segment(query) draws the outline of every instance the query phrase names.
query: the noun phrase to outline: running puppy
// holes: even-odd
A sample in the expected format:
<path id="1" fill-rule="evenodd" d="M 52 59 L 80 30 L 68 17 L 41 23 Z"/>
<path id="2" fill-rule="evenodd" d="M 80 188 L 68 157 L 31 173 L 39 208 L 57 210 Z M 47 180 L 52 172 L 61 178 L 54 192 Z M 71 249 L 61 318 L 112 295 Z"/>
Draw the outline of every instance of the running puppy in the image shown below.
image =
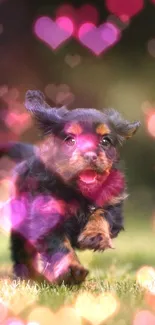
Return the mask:
<path id="1" fill-rule="evenodd" d="M 22 161 L 16 168 L 14 179 L 16 189 L 11 202 L 12 220 L 11 245 L 12 257 L 14 264 L 14 271 L 17 276 L 39 280 L 45 279 L 51 283 L 59 283 L 63 281 L 68 284 L 81 283 L 85 278 L 88 272 L 80 263 L 74 250 L 75 248 L 84 249 L 103 250 L 107 248 L 112 248 L 112 238 L 116 237 L 123 228 L 123 217 L 122 210 L 123 202 L 126 197 L 126 188 L 124 174 L 117 167 L 119 159 L 118 145 L 123 143 L 125 139 L 132 137 L 141 124 L 137 122 L 131 123 L 123 119 L 118 112 L 112 109 L 101 111 L 94 109 L 76 109 L 69 111 L 64 107 L 58 109 L 49 107 L 46 103 L 43 94 L 39 91 L 28 91 L 26 95 L 26 107 L 33 115 L 39 127 L 43 132 L 44 137 L 42 145 L 38 148 L 23 144 L 14 143 L 0 147 L 0 156 L 6 154 L 16 161 Z M 18 213 L 18 220 L 15 219 Z"/>

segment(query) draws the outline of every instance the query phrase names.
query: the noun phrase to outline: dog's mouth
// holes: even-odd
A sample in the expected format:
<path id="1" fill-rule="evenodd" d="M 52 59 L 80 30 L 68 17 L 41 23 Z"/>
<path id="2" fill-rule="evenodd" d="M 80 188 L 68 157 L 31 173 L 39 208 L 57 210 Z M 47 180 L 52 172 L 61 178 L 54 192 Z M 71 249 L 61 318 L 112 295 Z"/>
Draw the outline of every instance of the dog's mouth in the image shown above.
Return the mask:
<path id="1" fill-rule="evenodd" d="M 80 181 L 81 181 L 86 184 L 92 184 L 96 182 L 98 174 L 95 170 L 89 169 L 82 171 L 79 175 L 79 177 Z"/>

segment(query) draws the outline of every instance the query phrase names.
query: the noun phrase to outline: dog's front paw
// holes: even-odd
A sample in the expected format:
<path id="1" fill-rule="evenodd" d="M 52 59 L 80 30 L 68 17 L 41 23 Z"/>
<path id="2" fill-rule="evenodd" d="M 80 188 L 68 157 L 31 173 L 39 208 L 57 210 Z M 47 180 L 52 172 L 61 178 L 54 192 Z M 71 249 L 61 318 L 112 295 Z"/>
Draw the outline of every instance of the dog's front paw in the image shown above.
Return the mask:
<path id="1" fill-rule="evenodd" d="M 111 248 L 113 249 L 114 247 L 112 241 L 110 237 L 105 235 L 105 234 L 100 233 L 94 234 L 96 233 L 87 233 L 84 232 L 79 236 L 78 241 L 78 245 L 80 249 L 91 249 L 95 251 L 98 250 L 103 251 L 106 249 Z"/>

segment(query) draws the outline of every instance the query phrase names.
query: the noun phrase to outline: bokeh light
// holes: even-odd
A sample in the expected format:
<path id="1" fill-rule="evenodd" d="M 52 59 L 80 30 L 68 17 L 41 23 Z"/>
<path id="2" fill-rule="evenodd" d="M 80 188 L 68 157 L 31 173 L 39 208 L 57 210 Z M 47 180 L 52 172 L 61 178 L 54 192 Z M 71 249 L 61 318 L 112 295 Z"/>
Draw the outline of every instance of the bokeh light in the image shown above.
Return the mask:
<path id="1" fill-rule="evenodd" d="M 77 313 L 74 308 L 68 307 L 64 307 L 62 308 L 58 311 L 56 315 L 57 321 L 56 325 L 82 325 L 82 321 L 80 317 Z"/>
<path id="2" fill-rule="evenodd" d="M 90 293 L 86 292 L 84 292 L 77 297 L 75 304 L 75 308 L 78 314 L 82 317 L 83 317 L 92 323 L 97 325 L 98 324 L 104 321 L 114 314 L 118 309 L 119 305 L 118 301 L 116 299 L 112 294 L 107 292 L 103 293 L 98 296 L 94 296 Z"/>
<path id="3" fill-rule="evenodd" d="M 64 4 L 66 5 L 62 5 L 56 9 L 56 22 L 59 17 L 66 16 L 71 20 L 74 26 L 74 30 L 73 33 L 76 38 L 78 34 L 78 31 L 81 25 L 87 23 L 92 23 L 93 25 L 97 25 L 99 20 L 99 13 L 97 9 L 93 6 L 89 4 L 85 4 L 78 8 L 74 8 L 74 7 L 68 4 Z"/>
<path id="4" fill-rule="evenodd" d="M 87 23 L 82 25 L 79 30 L 78 36 L 80 41 L 83 45 L 91 50 L 95 55 L 99 55 L 102 53 L 117 42 L 120 38 L 120 30 L 116 26 L 109 22 L 107 22 L 97 27 Z"/>
<path id="5" fill-rule="evenodd" d="M 50 325 L 55 324 L 55 317 L 54 313 L 47 307 L 39 306 L 33 309 L 28 316 L 27 321 L 28 322 L 32 322 L 39 323 L 39 325 Z"/>
<path id="6" fill-rule="evenodd" d="M 151 136 L 155 137 L 155 112 L 152 112 L 152 113 L 148 115 L 147 120 L 147 129 Z"/>
<path id="7" fill-rule="evenodd" d="M 4 323 L 3 325 L 24 325 L 24 322 L 22 320 L 15 318 L 8 318 Z"/>
<path id="8" fill-rule="evenodd" d="M 73 54 L 68 54 L 65 56 L 65 60 L 66 64 L 72 68 L 73 68 L 80 64 L 82 60 L 82 57 L 80 55 L 76 54 L 72 55 Z"/>
<path id="9" fill-rule="evenodd" d="M 112 24 L 117 26 L 119 29 L 120 30 L 122 31 L 128 27 L 130 23 L 130 20 L 128 16 L 124 15 L 120 16 L 122 17 L 118 17 L 116 16 L 111 14 L 111 15 L 108 16 L 107 21 L 107 22 L 112 23 Z"/>
<path id="10" fill-rule="evenodd" d="M 8 310 L 6 305 L 1 301 L 0 302 L 0 323 L 2 323 L 6 318 L 8 314 Z"/>
<path id="11" fill-rule="evenodd" d="M 33 29 L 35 35 L 54 50 L 55 50 L 67 40 L 71 37 L 73 30 L 73 25 L 71 21 L 68 17 L 64 17 L 60 19 L 59 24 L 62 26 L 60 27 L 57 22 L 54 22 L 51 18 L 44 16 L 42 16 L 35 21 Z"/>
<path id="12" fill-rule="evenodd" d="M 135 315 L 134 319 L 133 320 L 133 325 L 154 325 L 155 323 L 155 316 L 148 310 L 140 310 L 142 311 L 138 311 Z"/>
<path id="13" fill-rule="evenodd" d="M 109 22 L 108 22 L 104 24 L 104 28 L 102 32 L 102 37 L 105 42 L 109 45 L 113 45 L 116 41 L 118 41 L 120 34 L 120 32 L 118 28 L 113 24 Z"/>
<path id="14" fill-rule="evenodd" d="M 150 291 L 153 290 L 154 290 L 155 286 L 155 269 L 153 267 L 149 266 L 144 266 L 142 267 L 138 270 L 136 275 L 137 281 L 138 284 L 144 288 Z"/>
<path id="15" fill-rule="evenodd" d="M 147 46 L 148 51 L 151 56 L 155 58 L 155 39 L 152 39 L 148 41 Z"/>
<path id="16" fill-rule="evenodd" d="M 12 181 L 8 178 L 3 178 L 5 179 L 1 179 L 0 182 L 0 201 L 3 202 L 7 201 L 10 197 L 10 193 L 11 194 L 14 187 L 13 181 Z"/>
<path id="17" fill-rule="evenodd" d="M 85 34 L 89 32 L 89 31 L 95 27 L 96 26 L 92 23 L 88 22 L 89 23 L 86 23 L 80 26 L 79 30 L 78 31 L 78 35 L 79 39 Z"/>
<path id="18" fill-rule="evenodd" d="M 121 20 L 122 15 L 124 18 L 124 15 L 129 18 L 137 14 L 143 9 L 144 5 L 144 1 L 142 0 L 132 0 L 128 1 L 120 0 L 106 0 L 106 5 L 108 10 L 112 13 L 120 17 Z"/>
<path id="19" fill-rule="evenodd" d="M 71 19 L 65 16 L 64 16 L 57 18 L 56 22 L 60 28 L 64 30 L 70 34 L 72 34 L 74 30 L 74 28 L 73 23 Z"/>
<path id="20" fill-rule="evenodd" d="M 47 84 L 44 89 L 46 96 L 56 104 L 59 105 L 67 105 L 71 104 L 74 100 L 74 95 L 71 90 L 69 86 L 66 84 L 54 85 L 56 84 Z"/>

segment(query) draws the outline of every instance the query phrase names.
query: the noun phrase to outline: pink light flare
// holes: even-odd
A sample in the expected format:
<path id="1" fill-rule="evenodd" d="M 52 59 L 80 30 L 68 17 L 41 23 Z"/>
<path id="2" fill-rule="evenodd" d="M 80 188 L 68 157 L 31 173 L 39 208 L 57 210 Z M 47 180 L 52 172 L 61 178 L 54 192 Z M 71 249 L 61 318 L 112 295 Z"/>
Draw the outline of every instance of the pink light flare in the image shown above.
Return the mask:
<path id="1" fill-rule="evenodd" d="M 97 27 L 87 23 L 82 25 L 79 30 L 78 35 L 78 37 L 81 43 L 82 44 L 86 47 L 90 49 L 93 53 L 94 54 L 98 56 L 110 47 L 112 46 L 120 40 L 121 32 L 119 28 L 115 25 L 110 22 L 106 22 L 101 25 Z"/>
<path id="2" fill-rule="evenodd" d="M 65 255 L 64 253 L 60 252 L 56 252 L 52 257 L 50 261 L 50 263 L 46 262 L 41 272 L 44 276 L 49 282 L 56 282 L 59 277 L 64 275 L 67 271 L 69 267 L 70 263 L 70 256 L 69 254 Z"/>
<path id="3" fill-rule="evenodd" d="M 0 302 L 0 323 L 2 323 L 6 318 L 8 314 L 8 310 L 6 305 L 2 302 Z"/>
<path id="4" fill-rule="evenodd" d="M 66 41 L 70 38 L 73 32 L 73 24 L 71 20 L 67 17 L 61 17 L 58 22 L 54 21 L 50 18 L 46 16 L 42 16 L 35 21 L 33 29 L 35 35 L 41 40 L 48 45 L 54 50 L 55 50 Z"/>
<path id="5" fill-rule="evenodd" d="M 155 317 L 153 313 L 152 313 L 148 310 L 140 310 L 142 311 L 138 311 L 135 315 L 133 322 L 133 325 L 154 325 L 155 323 Z"/>
<path id="6" fill-rule="evenodd" d="M 106 0 L 106 5 L 108 10 L 112 13 L 119 17 L 120 17 L 123 15 L 125 15 L 130 18 L 131 17 L 137 14 L 143 9 L 144 5 L 144 1 L 142 0 L 132 0 L 128 1 L 122 0 Z"/>
<path id="7" fill-rule="evenodd" d="M 155 111 L 154 111 L 150 114 L 149 114 L 146 120 L 147 125 L 147 129 L 151 136 L 155 137 Z"/>
<path id="8" fill-rule="evenodd" d="M 2 324 L 5 325 L 25 325 L 23 321 L 19 319 L 15 318 L 9 318 Z"/>

